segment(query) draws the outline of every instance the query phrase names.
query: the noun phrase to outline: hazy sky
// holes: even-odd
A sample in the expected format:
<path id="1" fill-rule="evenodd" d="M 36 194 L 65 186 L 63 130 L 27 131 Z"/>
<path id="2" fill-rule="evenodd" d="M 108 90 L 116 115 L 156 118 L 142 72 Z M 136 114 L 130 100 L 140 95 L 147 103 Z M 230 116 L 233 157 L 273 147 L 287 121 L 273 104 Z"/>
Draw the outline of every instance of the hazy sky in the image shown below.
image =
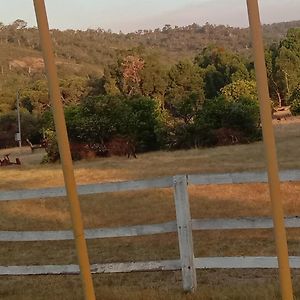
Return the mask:
<path id="1" fill-rule="evenodd" d="M 246 0 L 45 0 L 48 14 L 50 28 L 68 29 L 66 28 L 79 29 L 96 28 L 111 29 L 117 33 L 120 29 L 124 32 L 135 31 L 139 29 L 153 29 L 168 24 L 181 26 L 196 23 L 202 25 L 207 22 L 214 24 L 220 24 L 243 27 L 248 26 L 247 12 L 246 7 Z M 300 0 L 260 0 L 261 18 L 263 23 L 270 23 L 283 21 L 300 20 Z M 32 0 L 0 0 L 0 21 L 6 24 L 10 23 L 17 19 L 22 19 L 28 22 L 29 26 L 35 26 L 36 24 Z"/>

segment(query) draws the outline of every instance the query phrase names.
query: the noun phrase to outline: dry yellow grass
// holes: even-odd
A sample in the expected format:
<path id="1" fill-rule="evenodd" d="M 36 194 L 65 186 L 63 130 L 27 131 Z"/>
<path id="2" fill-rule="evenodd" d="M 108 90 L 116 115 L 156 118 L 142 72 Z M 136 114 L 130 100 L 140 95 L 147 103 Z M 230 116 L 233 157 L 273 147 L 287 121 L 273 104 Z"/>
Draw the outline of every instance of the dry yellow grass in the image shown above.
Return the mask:
<path id="1" fill-rule="evenodd" d="M 263 271 L 251 270 L 211 270 L 198 272 L 199 289 L 193 296 L 182 294 L 181 289 L 181 278 L 179 272 L 166 272 L 107 275 L 94 275 L 97 299 L 280 299 L 276 270 Z M 139 155 L 138 159 L 113 158 L 76 162 L 75 167 L 76 180 L 80 184 L 148 178 L 187 173 L 209 173 L 258 170 L 264 170 L 263 150 L 262 142 L 255 144 L 171 152 L 156 152 Z M 84 220 L 85 228 L 109 227 L 166 222 L 175 219 L 175 213 L 172 191 L 168 189 L 104 194 L 80 197 Z M 202 187 L 191 186 L 189 190 L 192 214 L 193 218 L 200 218 L 254 216 L 270 216 L 270 206 L 267 186 L 263 184 L 242 184 L 238 185 L 206 186 Z M 175 258 L 179 256 L 176 234 L 167 234 L 146 237 L 94 240 L 88 241 L 89 254 L 92 263 L 144 260 L 169 259 Z M 65 198 L 0 203 L 0 230 L 54 230 L 71 228 L 68 203 Z M 276 255 L 272 231 L 268 230 L 236 230 L 226 231 L 194 232 L 195 256 Z M 32 277 L 0 277 L 0 299 L 82 299 L 82 294 L 79 276 L 34 276 Z M 18 149 L 10 149 L 12 158 L 19 156 L 23 164 L 0 169 L 0 190 L 8 190 L 57 186 L 64 185 L 60 164 L 48 165 L 38 164 L 44 152 L 40 151 L 32 155 L 29 148 L 24 148 L 20 154 Z M 76 256 L 73 241 L 57 242 L 0 243 L 0 265 L 41 264 L 59 264 L 76 263 Z M 299 154 L 300 144 L 300 122 L 275 125 L 280 169 L 300 168 Z M 285 211 L 289 215 L 300 215 L 299 195 L 300 183 L 284 183 L 282 187 Z M 288 230 L 290 255 L 300 255 L 299 240 L 299 229 Z M 293 270 L 295 295 L 300 298 L 299 272 Z"/>

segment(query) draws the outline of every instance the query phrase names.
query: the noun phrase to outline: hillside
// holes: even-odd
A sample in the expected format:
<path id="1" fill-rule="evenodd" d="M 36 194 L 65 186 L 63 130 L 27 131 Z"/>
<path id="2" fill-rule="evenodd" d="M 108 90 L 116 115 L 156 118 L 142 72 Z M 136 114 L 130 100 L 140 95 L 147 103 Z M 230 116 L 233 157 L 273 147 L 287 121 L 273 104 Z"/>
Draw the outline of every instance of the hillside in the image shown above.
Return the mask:
<path id="1" fill-rule="evenodd" d="M 140 30 L 134 33 L 118 34 L 100 29 L 94 30 L 89 29 L 85 31 L 77 30 L 68 30 L 64 31 L 56 30 L 51 30 L 55 51 L 57 58 L 58 70 L 60 78 L 65 78 L 71 76 L 98 76 L 102 74 L 105 66 L 112 63 L 125 51 L 134 48 L 138 51 L 151 53 L 157 56 L 161 64 L 169 66 L 185 58 L 192 58 L 209 44 L 215 44 L 223 48 L 238 52 L 246 56 L 250 55 L 250 47 L 249 30 L 219 25 L 215 26 L 208 23 L 202 26 L 195 24 L 182 27 L 172 27 L 168 25 L 154 30 Z M 32 80 L 44 79 L 39 42 L 38 32 L 36 28 L 28 28 L 26 22 L 22 20 L 17 20 L 8 26 L 0 22 L 0 100 L 2 104 L 14 102 L 16 90 L 26 88 Z M 270 24 L 263 26 L 266 44 L 277 42 L 284 37 L 289 28 L 300 27 L 300 21 Z"/>
<path id="2" fill-rule="evenodd" d="M 51 30 L 60 82 L 61 96 L 66 112 L 66 118 L 69 134 L 74 141 L 99 144 L 108 143 L 117 135 L 129 136 L 138 141 L 138 152 L 151 151 L 159 149 L 173 149 L 226 144 L 237 142 L 242 143 L 254 141 L 260 138 L 259 125 L 259 112 L 255 82 L 254 66 L 251 56 L 251 43 L 248 29 L 235 28 L 226 26 L 206 24 L 202 26 L 194 24 L 184 27 L 173 27 L 166 25 L 161 29 L 145 30 L 127 34 L 110 32 L 100 29 L 83 31 L 79 30 Z M 16 96 L 18 91 L 22 117 L 23 137 L 38 141 L 45 130 L 53 130 L 53 124 L 48 114 L 50 105 L 46 78 L 40 48 L 37 28 L 28 28 L 24 20 L 17 20 L 9 25 L 0 24 L 0 138 L 2 146 L 11 146 L 15 144 L 14 137 L 16 130 Z M 300 21 L 263 26 L 266 44 L 266 58 L 270 95 L 274 105 L 291 105 L 291 113 L 296 114 L 300 113 L 299 87 L 300 43 Z"/>
<path id="3" fill-rule="evenodd" d="M 166 25 L 161 29 L 149 30 L 140 30 L 134 33 L 124 34 L 120 32 L 119 34 L 114 33 L 100 29 L 94 30 L 89 29 L 85 31 L 77 30 L 68 30 L 64 31 L 56 30 L 51 30 L 55 51 L 58 59 L 63 67 L 60 68 L 61 76 L 66 75 L 71 71 L 75 71 L 78 75 L 102 71 L 104 66 L 112 62 L 115 57 L 123 50 L 135 48 L 147 49 L 147 51 L 159 53 L 162 61 L 166 64 L 171 64 L 186 57 L 193 57 L 209 44 L 215 44 L 230 50 L 249 55 L 250 40 L 249 37 L 249 29 L 232 27 L 220 25 L 216 26 L 208 23 L 202 26 L 195 24 L 182 27 L 173 27 Z M 38 32 L 36 28 L 26 28 L 26 22 L 18 20 L 10 25 L 0 25 L 0 46 L 1 54 L 0 58 L 1 74 L 5 76 L 9 70 L 18 69 L 14 67 L 14 60 L 21 60 L 28 57 L 39 58 L 40 54 Z M 282 39 L 290 28 L 300 27 L 300 21 L 293 21 L 291 22 L 276 23 L 262 26 L 267 46 Z M 40 67 L 32 65 L 29 72 L 33 72 Z M 29 67 L 26 63 L 23 69 L 27 72 Z"/>

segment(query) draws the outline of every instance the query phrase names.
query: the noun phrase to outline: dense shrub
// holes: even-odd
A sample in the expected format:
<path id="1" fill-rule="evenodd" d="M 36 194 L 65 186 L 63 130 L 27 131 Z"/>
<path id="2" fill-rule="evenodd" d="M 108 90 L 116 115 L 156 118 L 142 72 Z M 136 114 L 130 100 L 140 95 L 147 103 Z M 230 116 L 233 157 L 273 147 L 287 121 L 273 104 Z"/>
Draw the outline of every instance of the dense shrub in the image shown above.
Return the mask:
<path id="1" fill-rule="evenodd" d="M 120 133 L 133 137 L 137 144 L 137 149 L 140 151 L 150 151 L 159 149 L 163 144 L 164 140 L 163 136 L 164 128 L 164 115 L 159 106 L 157 102 L 150 98 L 139 96 L 137 96 L 132 98 L 126 99 L 125 104 L 126 108 L 125 111 L 129 114 L 124 116 L 124 122 L 126 131 L 120 130 Z"/>
<path id="2" fill-rule="evenodd" d="M 254 101 L 258 99 L 257 92 L 256 83 L 255 81 L 241 80 L 237 80 L 227 85 L 221 89 L 221 93 L 228 101 L 232 101 L 237 102 L 235 101 L 240 101 L 240 98 L 245 98 L 245 97 Z"/>
<path id="3" fill-rule="evenodd" d="M 192 124 L 187 124 L 183 121 L 177 120 L 178 121 L 171 124 L 169 124 L 169 125 L 165 141 L 165 148 L 169 150 L 183 149 L 187 149 L 198 146 L 197 140 L 197 136 L 194 131 L 195 131 L 195 126 Z"/>
<path id="4" fill-rule="evenodd" d="M 291 106 L 290 109 L 292 114 L 295 115 L 300 115 L 300 99 L 296 100 L 295 100 L 291 102 Z"/>
<path id="5" fill-rule="evenodd" d="M 298 84 L 296 88 L 293 91 L 289 99 L 288 104 L 290 104 L 294 101 L 296 100 L 300 100 L 300 84 Z"/>
<path id="6" fill-rule="evenodd" d="M 168 123 L 168 128 L 167 137 L 165 143 L 166 148 L 171 149 L 186 149 L 194 147 L 241 143 L 250 142 L 261 138 L 260 121 L 259 109 L 258 102 L 250 98 L 241 98 L 231 101 L 222 96 L 210 100 L 206 100 L 201 110 L 199 110 L 193 119 L 188 124 L 179 118 L 175 119 L 171 119 Z"/>
<path id="7" fill-rule="evenodd" d="M 70 106 L 65 109 L 65 116 L 69 137 L 72 142 L 93 143 L 104 143 L 116 136 L 124 136 L 134 140 L 138 151 L 144 151 L 157 150 L 163 145 L 165 132 L 164 127 L 164 115 L 156 101 L 148 97 L 136 96 L 128 98 L 120 96 L 99 96 L 85 98 L 80 105 Z M 43 124 L 49 128 L 54 129 L 51 112 L 45 112 L 43 118 Z"/>
<path id="8" fill-rule="evenodd" d="M 115 137 L 122 136 L 135 141 L 137 151 L 150 151 L 160 149 L 184 149 L 202 146 L 209 146 L 242 142 L 249 142 L 257 139 L 261 136 L 259 127 L 260 123 L 258 102 L 250 98 L 240 98 L 230 102 L 224 95 L 211 100 L 206 100 L 203 106 L 187 124 L 183 118 L 175 118 L 166 110 L 162 110 L 155 100 L 141 96 L 136 96 L 128 98 L 121 96 L 98 96 L 86 98 L 80 105 L 66 107 L 65 116 L 70 140 L 75 143 L 96 144 L 106 143 Z M 48 153 L 50 162 L 57 159 L 57 145 L 54 141 Z M 43 124 L 49 124 L 49 128 L 54 124 L 50 113 L 44 113 Z"/>
<path id="9" fill-rule="evenodd" d="M 55 133 L 53 130 L 49 129 L 47 129 L 44 134 L 45 134 L 45 138 L 47 139 L 47 143 L 46 152 L 47 153 L 44 157 L 42 163 L 55 162 L 60 159 L 59 151 Z"/>
<path id="10" fill-rule="evenodd" d="M 258 103 L 248 98 L 241 98 L 237 101 L 233 102 L 227 101 L 225 97 L 220 96 L 212 100 L 207 100 L 204 105 L 202 110 L 197 117 L 195 123 L 196 131 L 199 137 L 198 140 L 201 146 L 218 144 L 217 129 L 225 128 L 228 129 L 221 132 L 233 132 L 228 130 L 229 129 L 234 130 L 235 134 L 238 138 L 240 142 L 252 141 L 261 137 L 259 110 Z"/>
<path id="11" fill-rule="evenodd" d="M 294 90 L 290 98 L 289 99 L 289 103 L 291 106 L 290 110 L 293 115 L 300 115 L 300 84 L 298 84 L 298 85 Z"/>
<path id="12" fill-rule="evenodd" d="M 0 114 L 0 147 L 13 147 L 17 145 L 15 139 L 15 135 L 18 131 L 17 114 L 14 110 L 10 112 Z M 41 138 L 40 125 L 40 121 L 37 115 L 29 113 L 27 110 L 22 110 L 20 115 L 21 125 L 21 130 L 22 136 L 21 136 L 23 143 L 27 139 L 31 140 L 34 143 L 38 143 Z"/>

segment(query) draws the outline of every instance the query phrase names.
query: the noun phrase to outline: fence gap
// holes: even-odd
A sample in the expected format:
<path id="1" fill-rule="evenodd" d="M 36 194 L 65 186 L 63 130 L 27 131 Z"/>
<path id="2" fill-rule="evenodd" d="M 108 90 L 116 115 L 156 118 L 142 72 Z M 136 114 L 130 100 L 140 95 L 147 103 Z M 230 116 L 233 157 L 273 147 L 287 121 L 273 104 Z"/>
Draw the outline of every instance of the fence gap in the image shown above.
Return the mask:
<path id="1" fill-rule="evenodd" d="M 176 214 L 179 246 L 182 274 L 183 287 L 184 291 L 193 292 L 197 286 L 196 271 L 194 263 L 194 252 L 193 247 L 192 228 L 192 224 L 190 210 L 188 193 L 187 188 L 187 177 L 188 176 L 184 175 L 173 176 L 174 195 Z"/>

